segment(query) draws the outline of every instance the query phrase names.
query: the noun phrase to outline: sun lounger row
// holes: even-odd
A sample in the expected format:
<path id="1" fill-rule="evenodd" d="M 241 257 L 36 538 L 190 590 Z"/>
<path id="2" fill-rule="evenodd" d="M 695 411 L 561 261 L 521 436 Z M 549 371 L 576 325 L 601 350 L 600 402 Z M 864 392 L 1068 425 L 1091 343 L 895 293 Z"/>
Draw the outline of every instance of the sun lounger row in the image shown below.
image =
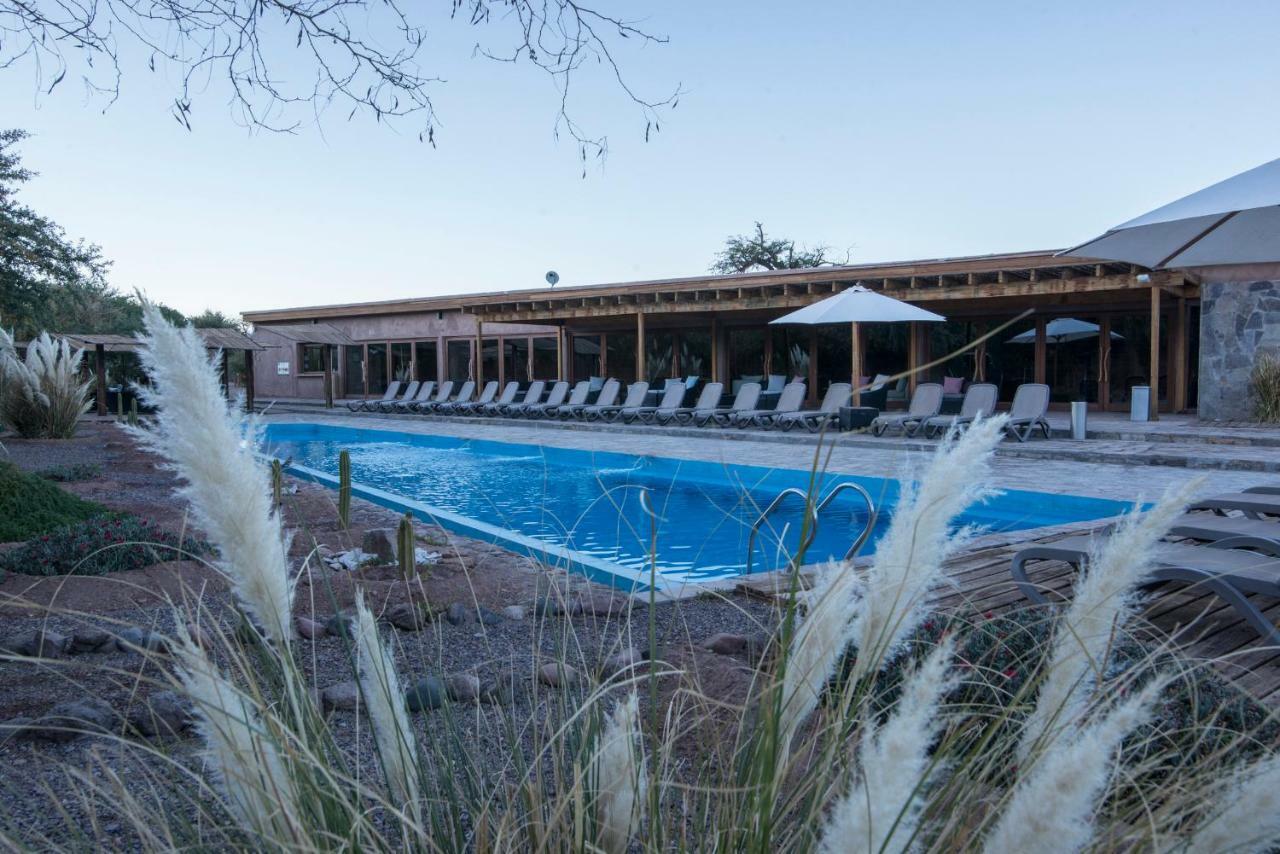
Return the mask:
<path id="1" fill-rule="evenodd" d="M 911 398 L 906 412 L 882 414 L 872 421 L 871 430 L 878 437 L 891 430 L 899 430 L 906 438 L 920 435 L 931 437 L 942 434 L 954 426 L 963 429 L 979 418 L 984 418 L 994 413 L 998 398 L 998 388 L 992 384 L 975 383 L 966 390 L 959 413 L 955 415 L 940 415 L 943 398 L 943 386 L 933 383 L 919 384 Z M 1050 399 L 1050 387 L 1043 384 L 1022 384 L 1016 390 L 1005 429 L 1008 435 L 1024 443 L 1038 428 L 1047 439 L 1051 435 L 1047 415 Z"/>
<path id="2" fill-rule="evenodd" d="M 1280 647 L 1280 631 L 1249 594 L 1280 597 L 1280 485 L 1260 485 L 1241 492 L 1215 495 L 1196 501 L 1172 524 L 1170 535 L 1183 538 L 1182 542 L 1159 542 L 1154 553 L 1155 566 L 1147 577 L 1148 583 L 1179 582 L 1192 586 L 1198 591 L 1214 594 L 1235 610 L 1270 646 Z M 1047 601 L 1039 585 L 1029 579 L 1027 565 L 1046 560 L 1067 562 L 1079 572 L 1088 572 L 1087 562 L 1099 539 L 1111 533 L 1105 529 L 1094 534 L 1077 536 L 1025 548 L 1014 554 L 1010 573 L 1023 594 L 1039 604 Z"/>

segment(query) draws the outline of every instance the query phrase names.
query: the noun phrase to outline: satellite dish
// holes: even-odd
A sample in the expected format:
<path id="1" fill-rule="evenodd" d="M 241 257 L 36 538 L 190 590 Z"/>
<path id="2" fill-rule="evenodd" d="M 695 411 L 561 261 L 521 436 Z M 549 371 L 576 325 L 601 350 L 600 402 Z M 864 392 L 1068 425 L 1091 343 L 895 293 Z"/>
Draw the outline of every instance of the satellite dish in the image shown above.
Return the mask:
<path id="1" fill-rule="evenodd" d="M 553 287 L 557 284 L 560 278 L 558 273 L 553 270 L 546 273 L 545 278 L 549 285 Z"/>

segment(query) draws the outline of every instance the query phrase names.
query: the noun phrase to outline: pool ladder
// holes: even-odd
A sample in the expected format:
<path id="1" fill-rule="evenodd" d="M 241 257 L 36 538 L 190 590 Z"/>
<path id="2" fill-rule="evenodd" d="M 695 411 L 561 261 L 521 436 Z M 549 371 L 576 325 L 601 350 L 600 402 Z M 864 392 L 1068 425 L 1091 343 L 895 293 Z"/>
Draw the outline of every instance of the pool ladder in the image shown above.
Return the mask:
<path id="1" fill-rule="evenodd" d="M 846 481 L 835 485 L 817 504 L 810 504 L 807 493 L 796 487 L 790 487 L 782 490 L 759 515 L 751 527 L 748 543 L 746 573 L 750 573 L 754 550 L 754 544 L 760 528 L 771 514 L 791 495 L 798 496 L 804 503 L 809 515 L 809 524 L 807 534 L 796 553 L 803 554 L 816 538 L 819 521 L 819 514 L 843 491 L 852 490 L 862 497 L 866 504 L 869 512 L 866 524 L 844 556 L 845 561 L 852 558 L 858 551 L 870 535 L 874 527 L 877 511 L 873 500 L 865 488 L 852 481 Z"/>

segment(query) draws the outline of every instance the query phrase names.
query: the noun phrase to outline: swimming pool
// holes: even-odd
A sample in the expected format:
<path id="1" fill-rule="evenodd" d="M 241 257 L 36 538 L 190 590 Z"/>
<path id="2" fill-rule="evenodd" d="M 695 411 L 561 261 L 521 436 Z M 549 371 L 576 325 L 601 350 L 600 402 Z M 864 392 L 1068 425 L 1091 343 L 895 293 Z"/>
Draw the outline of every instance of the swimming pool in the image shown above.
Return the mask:
<path id="1" fill-rule="evenodd" d="M 724 578 L 745 573 L 751 524 L 780 491 L 789 487 L 811 489 L 809 471 L 760 467 L 313 424 L 271 424 L 267 429 L 265 452 L 286 461 L 293 473 L 335 486 L 339 451 L 350 451 L 354 491 L 363 498 L 437 522 L 457 532 L 497 542 L 552 564 L 564 565 L 615 585 L 645 587 L 651 577 L 651 546 L 659 586 Z M 968 511 L 958 522 L 992 531 L 1017 530 L 1113 516 L 1128 509 L 1124 502 L 1009 490 Z M 820 516 L 816 536 L 803 557 L 806 564 L 844 555 L 869 518 L 865 502 L 850 490 L 838 496 Z M 798 545 L 803 503 L 797 499 L 778 507 L 755 539 L 750 562 L 752 572 L 784 567 Z M 825 495 L 839 482 L 854 481 L 868 491 L 880 510 L 862 554 L 872 553 L 899 496 L 896 480 L 828 474 L 818 480 L 816 494 Z M 656 521 L 641 506 L 641 491 L 647 491 Z M 812 452 L 797 448 L 797 464 L 803 465 Z"/>

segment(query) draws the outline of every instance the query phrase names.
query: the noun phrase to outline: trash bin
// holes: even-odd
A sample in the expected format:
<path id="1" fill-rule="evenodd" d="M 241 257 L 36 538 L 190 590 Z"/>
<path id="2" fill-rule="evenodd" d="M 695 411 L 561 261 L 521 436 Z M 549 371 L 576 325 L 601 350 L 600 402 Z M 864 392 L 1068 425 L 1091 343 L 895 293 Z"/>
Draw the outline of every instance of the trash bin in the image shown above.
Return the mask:
<path id="1" fill-rule="evenodd" d="M 1073 401 L 1071 404 L 1071 436 L 1073 440 L 1085 440 L 1087 437 L 1087 416 L 1088 406 L 1087 402 L 1079 401 Z"/>
<path id="2" fill-rule="evenodd" d="M 1134 422 L 1144 422 L 1149 420 L 1150 386 L 1140 385 L 1131 387 L 1131 407 L 1130 420 Z"/>

